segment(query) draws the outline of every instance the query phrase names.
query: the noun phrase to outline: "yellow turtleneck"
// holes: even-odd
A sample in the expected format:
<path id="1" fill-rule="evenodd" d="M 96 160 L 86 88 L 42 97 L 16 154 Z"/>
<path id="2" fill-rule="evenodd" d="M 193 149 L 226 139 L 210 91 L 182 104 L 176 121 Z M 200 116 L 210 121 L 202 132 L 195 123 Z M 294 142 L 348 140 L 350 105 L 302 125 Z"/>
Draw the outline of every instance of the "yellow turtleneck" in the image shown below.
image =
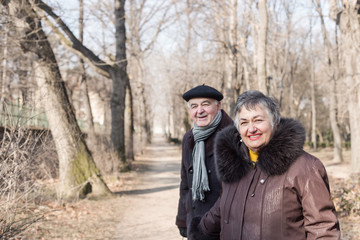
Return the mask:
<path id="1" fill-rule="evenodd" d="M 249 156 L 251 161 L 253 162 L 257 162 L 258 158 L 258 153 L 257 152 L 253 152 L 253 151 L 249 149 Z"/>

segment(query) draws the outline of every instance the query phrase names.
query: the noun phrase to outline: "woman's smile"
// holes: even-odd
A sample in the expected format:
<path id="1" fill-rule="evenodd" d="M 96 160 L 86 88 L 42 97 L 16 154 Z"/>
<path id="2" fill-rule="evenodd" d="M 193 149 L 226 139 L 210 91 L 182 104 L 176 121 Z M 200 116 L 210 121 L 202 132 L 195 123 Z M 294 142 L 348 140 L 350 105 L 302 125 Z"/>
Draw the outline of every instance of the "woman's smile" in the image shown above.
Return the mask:
<path id="1" fill-rule="evenodd" d="M 258 140 L 261 136 L 261 134 L 251 134 L 253 135 L 248 135 L 249 139 L 252 141 Z"/>

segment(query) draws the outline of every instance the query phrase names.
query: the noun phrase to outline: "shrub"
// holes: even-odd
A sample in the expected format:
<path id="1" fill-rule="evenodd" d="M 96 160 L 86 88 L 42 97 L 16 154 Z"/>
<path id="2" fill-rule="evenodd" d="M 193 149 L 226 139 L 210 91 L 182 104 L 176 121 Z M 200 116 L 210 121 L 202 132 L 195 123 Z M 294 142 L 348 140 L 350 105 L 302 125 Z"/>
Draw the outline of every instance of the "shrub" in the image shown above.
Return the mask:
<path id="1" fill-rule="evenodd" d="M 357 215 L 360 216 L 360 174 L 353 175 L 353 176 L 347 180 L 338 180 L 333 183 L 332 195 L 335 206 L 338 213 L 341 216 Z"/>

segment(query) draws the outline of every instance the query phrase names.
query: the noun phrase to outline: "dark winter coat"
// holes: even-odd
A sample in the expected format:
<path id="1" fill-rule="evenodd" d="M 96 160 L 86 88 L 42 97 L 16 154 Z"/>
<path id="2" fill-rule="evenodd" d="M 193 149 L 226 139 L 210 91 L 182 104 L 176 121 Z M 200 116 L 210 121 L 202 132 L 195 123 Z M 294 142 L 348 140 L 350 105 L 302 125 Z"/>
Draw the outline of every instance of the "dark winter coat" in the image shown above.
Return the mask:
<path id="1" fill-rule="evenodd" d="M 319 159 L 302 150 L 305 139 L 305 131 L 302 125 L 295 120 L 287 119 L 282 119 L 276 129 L 269 143 L 259 151 L 258 160 L 255 165 L 249 160 L 248 149 L 240 140 L 240 135 L 235 127 L 226 128 L 218 134 L 215 146 L 215 155 L 218 173 L 222 183 L 222 195 L 213 207 L 202 219 L 196 218 L 192 223 L 189 239 L 216 239 L 231 240 L 259 240 L 264 239 L 268 240 L 327 239 L 340 239 L 340 230 L 333 203 L 331 199 L 328 180 L 325 168 Z"/>
<path id="2" fill-rule="evenodd" d="M 205 142 L 205 162 L 208 176 L 210 191 L 205 193 L 205 201 L 193 201 L 191 192 L 193 173 L 193 165 L 192 154 L 195 143 L 194 142 L 194 137 L 191 130 L 186 133 L 183 138 L 182 147 L 181 181 L 180 186 L 180 195 L 178 207 L 178 213 L 176 219 L 176 225 L 181 228 L 186 228 L 190 225 L 191 219 L 195 216 L 201 216 L 212 207 L 220 195 L 221 187 L 221 183 L 217 177 L 214 159 L 214 149 L 213 149 L 215 137 L 218 132 L 228 126 L 233 124 L 232 120 L 222 109 L 222 119 L 217 129 Z"/>

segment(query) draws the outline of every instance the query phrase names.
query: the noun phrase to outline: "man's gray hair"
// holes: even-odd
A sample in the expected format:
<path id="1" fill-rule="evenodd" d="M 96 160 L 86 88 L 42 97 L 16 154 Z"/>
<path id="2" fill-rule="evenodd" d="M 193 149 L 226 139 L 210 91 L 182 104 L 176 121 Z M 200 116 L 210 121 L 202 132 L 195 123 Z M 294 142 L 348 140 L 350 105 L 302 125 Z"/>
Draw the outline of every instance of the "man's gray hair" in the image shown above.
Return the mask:
<path id="1" fill-rule="evenodd" d="M 235 107 L 235 116 L 234 123 L 235 127 L 239 130 L 238 121 L 239 121 L 238 116 L 239 113 L 244 106 L 247 110 L 252 110 L 256 108 L 258 105 L 262 105 L 269 116 L 270 117 L 272 126 L 276 126 L 280 121 L 281 116 L 280 115 L 280 111 L 279 106 L 276 100 L 273 98 L 266 96 L 261 92 L 256 90 L 250 90 L 241 94 L 238 98 Z"/>

